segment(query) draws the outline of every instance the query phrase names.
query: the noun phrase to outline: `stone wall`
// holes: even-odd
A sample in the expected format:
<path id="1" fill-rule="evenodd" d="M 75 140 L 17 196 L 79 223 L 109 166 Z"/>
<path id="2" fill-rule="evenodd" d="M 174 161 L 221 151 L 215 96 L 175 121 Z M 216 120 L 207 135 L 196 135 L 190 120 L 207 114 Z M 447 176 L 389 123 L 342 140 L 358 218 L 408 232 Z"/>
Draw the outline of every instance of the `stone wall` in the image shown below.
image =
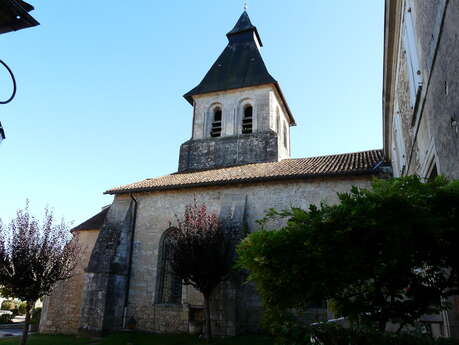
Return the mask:
<path id="1" fill-rule="evenodd" d="M 450 0 L 446 9 L 443 27 L 436 55 L 435 63 L 432 69 L 432 73 L 423 113 L 426 118 L 436 153 L 439 173 L 451 178 L 459 179 L 459 135 L 458 131 L 459 121 L 459 27 L 457 23 L 459 22 L 459 0 Z"/>
<path id="2" fill-rule="evenodd" d="M 271 85 L 258 86 L 194 96 L 193 123 L 192 138 L 181 145 L 179 164 L 179 171 L 208 169 L 241 164 L 276 161 L 290 157 L 290 128 L 285 107 L 275 88 Z M 222 110 L 222 131 L 220 137 L 210 137 L 213 116 L 213 111 L 216 106 Z M 252 128 L 253 134 L 242 134 L 243 109 L 248 103 L 253 107 Z"/>
<path id="3" fill-rule="evenodd" d="M 253 163 L 266 162 L 274 162 L 279 160 L 278 149 L 278 141 L 277 134 L 272 131 L 266 132 L 247 134 L 218 138 L 195 140 L 191 140 L 181 145 L 179 163 L 179 172 L 208 169 Z"/>
<path id="4" fill-rule="evenodd" d="M 175 216 L 183 214 L 185 205 L 193 203 L 194 199 L 199 203 L 205 203 L 210 211 L 220 215 L 227 199 L 246 201 L 245 220 L 249 231 L 256 231 L 258 227 L 256 221 L 264 216 L 266 210 L 270 208 L 283 209 L 291 207 L 308 207 L 311 203 L 318 204 L 322 201 L 337 202 L 336 192 L 350 191 L 351 185 L 368 186 L 372 177 L 357 177 L 320 179 L 305 181 L 290 181 L 239 185 L 222 187 L 198 188 L 135 194 L 138 204 L 134 243 L 132 273 L 129 294 L 127 318 L 135 320 L 137 329 L 145 331 L 162 332 L 186 332 L 190 306 L 195 306 L 199 299 L 194 291 L 190 293 L 189 287 L 184 287 L 182 291 L 182 305 L 161 305 L 155 304 L 157 278 L 159 242 L 162 234 L 175 220 Z M 261 307 L 259 299 L 252 286 L 239 284 L 237 278 L 223 284 L 211 299 L 214 300 L 212 322 L 216 334 L 227 335 L 257 331 Z M 126 202 L 130 197 L 123 195 L 118 195 L 113 204 Z M 268 225 L 274 228 L 282 224 L 278 222 Z"/>
<path id="5" fill-rule="evenodd" d="M 45 333 L 77 333 L 80 322 L 80 312 L 82 301 L 82 293 L 85 282 L 84 271 L 89 261 L 90 256 L 99 233 L 98 229 L 93 230 L 84 230 L 78 232 L 78 241 L 81 247 L 80 264 L 76 267 L 74 276 L 67 281 L 59 282 L 55 287 L 51 296 L 45 298 L 40 325 L 40 332 Z"/>
<path id="6" fill-rule="evenodd" d="M 423 84 L 415 110 L 410 107 L 406 59 L 403 28 L 400 37 L 401 42 L 397 62 L 397 83 L 395 87 L 394 104 L 398 106 L 402 121 L 403 138 L 405 142 L 407 165 L 403 173 L 407 175 L 414 174 L 427 178 L 435 165 L 438 173 L 451 178 L 459 178 L 459 141 L 458 126 L 459 114 L 457 110 L 459 105 L 459 44 L 459 28 L 457 24 L 459 16 L 458 0 L 437 0 L 435 1 L 411 1 L 416 39 L 417 54 L 419 58 Z M 396 162 L 395 166 L 399 166 L 400 162 Z M 398 158 L 392 156 L 392 161 Z"/>
<path id="7" fill-rule="evenodd" d="M 210 212 L 218 214 L 223 223 L 232 228 L 246 227 L 250 232 L 258 230 L 257 220 L 261 218 L 269 208 L 284 209 L 292 207 L 308 207 L 310 203 L 318 205 L 322 201 L 337 202 L 336 192 L 349 191 L 352 185 L 368 187 L 372 176 L 357 176 L 295 181 L 277 181 L 262 183 L 184 189 L 134 194 L 137 204 L 137 208 L 130 195 L 118 195 L 111 206 L 105 222 L 100 231 L 82 232 L 82 239 L 92 251 L 91 258 L 84 256 L 76 276 L 69 281 L 59 284 L 51 297 L 46 300 L 41 327 L 41 332 L 58 333 L 75 333 L 79 330 L 84 332 L 97 333 L 121 329 L 126 326 L 123 321 L 138 330 L 169 333 L 188 332 L 189 321 L 202 319 L 203 296 L 190 286 L 182 286 L 182 299 L 180 304 L 156 304 L 159 245 L 162 234 L 175 222 L 175 216 L 183 215 L 185 206 L 195 201 L 206 204 Z M 261 303 L 252 284 L 242 284 L 243 279 L 236 274 L 219 286 L 211 298 L 213 331 L 217 335 L 231 335 L 259 331 Z M 132 251 L 132 267 L 130 282 L 127 278 L 131 247 Z M 282 225 L 282 220 L 268 224 L 268 228 L 276 228 Z M 128 305 L 124 315 L 124 302 L 128 291 Z M 87 264 L 86 274 L 82 273 Z"/>

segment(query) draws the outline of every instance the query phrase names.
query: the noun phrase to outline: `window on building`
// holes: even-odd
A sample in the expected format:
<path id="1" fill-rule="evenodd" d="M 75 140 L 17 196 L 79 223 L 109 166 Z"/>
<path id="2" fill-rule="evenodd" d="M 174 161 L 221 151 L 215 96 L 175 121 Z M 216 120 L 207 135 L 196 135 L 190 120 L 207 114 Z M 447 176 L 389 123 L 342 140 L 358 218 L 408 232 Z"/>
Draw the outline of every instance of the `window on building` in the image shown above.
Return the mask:
<path id="1" fill-rule="evenodd" d="M 280 125 L 280 114 L 279 107 L 277 107 L 276 112 L 276 129 L 277 133 L 280 133 L 281 130 Z"/>
<path id="2" fill-rule="evenodd" d="M 216 107 L 213 111 L 213 116 L 211 132 L 211 137 L 219 137 L 221 136 L 222 128 L 222 111 L 220 107 Z"/>
<path id="3" fill-rule="evenodd" d="M 410 104 L 413 110 L 416 106 L 417 102 L 422 86 L 422 78 L 421 71 L 416 44 L 416 39 L 413 15 L 413 7 L 411 1 L 407 1 L 404 17 L 404 46 L 406 54 L 406 61 L 408 69 L 408 73 L 410 100 Z"/>
<path id="4" fill-rule="evenodd" d="M 156 303 L 165 304 L 180 304 L 181 302 L 182 286 L 181 281 L 175 274 L 172 269 L 170 261 L 173 249 L 171 242 L 170 233 L 172 229 L 168 229 L 163 235 L 160 241 L 160 245 L 158 257 L 157 292 L 156 299 Z"/>
<path id="5" fill-rule="evenodd" d="M 283 126 L 283 138 L 284 146 L 287 150 L 288 146 L 288 139 L 287 135 L 288 136 L 286 123 L 284 121 Z"/>
<path id="6" fill-rule="evenodd" d="M 252 133 L 253 129 L 253 107 L 250 105 L 246 105 L 244 108 L 243 118 L 242 125 L 242 132 L 243 134 L 247 134 Z"/>

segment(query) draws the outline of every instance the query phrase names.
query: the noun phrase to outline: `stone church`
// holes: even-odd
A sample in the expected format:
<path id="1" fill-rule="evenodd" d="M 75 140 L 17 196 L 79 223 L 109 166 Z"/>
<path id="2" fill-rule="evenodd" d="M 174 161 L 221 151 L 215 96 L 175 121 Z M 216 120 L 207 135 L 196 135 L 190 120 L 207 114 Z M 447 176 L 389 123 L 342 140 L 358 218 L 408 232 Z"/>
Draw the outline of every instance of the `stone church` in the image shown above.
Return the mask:
<path id="1" fill-rule="evenodd" d="M 269 208 L 286 209 L 293 206 L 304 208 L 322 201 L 337 202 L 336 192 L 348 192 L 353 185 L 367 187 L 373 178 L 385 174 L 383 150 L 377 150 L 308 158 L 291 158 L 290 129 L 296 122 L 279 84 L 268 71 L 260 53 L 263 45 L 258 31 L 244 11 L 232 30 L 227 33 L 228 44 L 200 83 L 183 97 L 192 105 L 192 137 L 181 145 L 177 172 L 157 178 L 151 178 L 114 188 L 104 192 L 114 196 L 112 204 L 74 229 L 85 251 L 73 278 L 59 284 L 45 301 L 40 328 L 41 332 L 72 333 L 80 332 L 97 333 L 128 328 L 156 332 L 188 332 L 190 323 L 202 318 L 203 297 L 190 286 L 185 286 L 167 268 L 167 248 L 164 244 L 176 215 L 183 214 L 185 206 L 196 200 L 218 216 L 222 226 L 246 227 L 250 231 L 257 231 L 257 222 Z M 212 298 L 212 325 L 216 334 L 230 335 L 258 331 L 261 307 L 260 301 L 253 286 L 233 279 L 222 284 Z"/>

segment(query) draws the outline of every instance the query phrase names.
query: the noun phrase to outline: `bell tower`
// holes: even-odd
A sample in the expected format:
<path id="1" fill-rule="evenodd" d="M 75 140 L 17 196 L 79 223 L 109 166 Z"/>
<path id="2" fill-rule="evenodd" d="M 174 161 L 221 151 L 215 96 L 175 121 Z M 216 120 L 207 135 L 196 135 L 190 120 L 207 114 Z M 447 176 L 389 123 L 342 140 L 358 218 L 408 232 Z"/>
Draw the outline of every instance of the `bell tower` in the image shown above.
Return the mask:
<path id="1" fill-rule="evenodd" d="M 181 145 L 179 161 L 179 172 L 202 170 L 254 163 L 278 161 L 290 157 L 290 127 L 296 124 L 278 83 L 269 73 L 260 54 L 262 43 L 257 28 L 252 24 L 245 10 L 232 30 L 227 33 L 228 44 L 201 82 L 183 97 L 193 106 L 193 119 L 192 138 Z"/>

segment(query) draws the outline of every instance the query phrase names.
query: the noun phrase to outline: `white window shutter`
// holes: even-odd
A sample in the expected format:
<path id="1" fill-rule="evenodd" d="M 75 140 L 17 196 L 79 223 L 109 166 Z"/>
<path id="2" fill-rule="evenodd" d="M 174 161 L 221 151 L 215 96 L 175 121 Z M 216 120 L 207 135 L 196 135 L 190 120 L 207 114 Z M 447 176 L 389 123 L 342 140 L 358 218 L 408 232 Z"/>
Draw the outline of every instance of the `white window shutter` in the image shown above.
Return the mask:
<path id="1" fill-rule="evenodd" d="M 404 43 L 406 54 L 406 58 L 408 69 L 408 75 L 410 90 L 410 97 L 411 107 L 414 108 L 416 101 L 417 97 L 422 86 L 422 78 L 420 66 L 416 46 L 416 38 L 415 34 L 412 7 L 411 1 L 407 0 L 406 5 L 404 17 Z"/>
<path id="2" fill-rule="evenodd" d="M 406 155 L 405 144 L 403 136 L 402 126 L 400 112 L 399 114 L 398 104 L 396 104 L 395 111 L 393 118 L 393 130 L 392 128 L 393 136 L 393 148 L 395 149 L 394 156 L 395 160 L 398 161 L 396 165 L 400 175 L 403 173 L 404 168 L 406 165 Z"/>

